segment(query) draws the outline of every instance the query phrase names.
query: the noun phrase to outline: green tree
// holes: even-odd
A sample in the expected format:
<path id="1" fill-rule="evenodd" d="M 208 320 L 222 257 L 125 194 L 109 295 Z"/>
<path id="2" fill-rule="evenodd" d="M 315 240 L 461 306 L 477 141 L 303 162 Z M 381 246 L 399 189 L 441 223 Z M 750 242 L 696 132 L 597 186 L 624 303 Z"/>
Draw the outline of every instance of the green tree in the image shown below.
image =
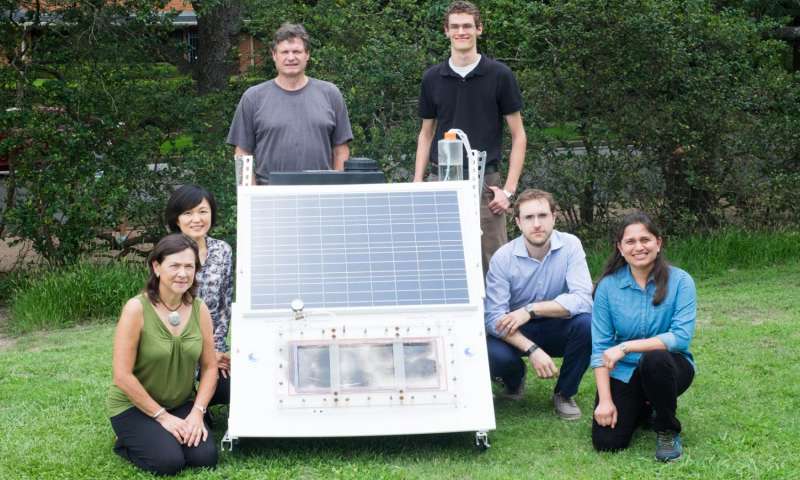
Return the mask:
<path id="1" fill-rule="evenodd" d="M 732 223 L 773 226 L 800 221 L 793 204 L 800 193 L 800 78 L 785 68 L 786 44 L 765 34 L 792 23 L 792 2 L 685 0 L 574 0 L 542 1 L 486 0 L 481 3 L 485 26 L 479 45 L 480 52 L 508 63 L 518 78 L 524 98 L 523 115 L 530 143 L 523 184 L 555 191 L 572 229 L 602 231 L 617 210 L 639 206 L 660 215 L 671 227 L 686 230 Z M 213 234 L 231 239 L 235 232 L 235 194 L 231 150 L 224 141 L 233 111 L 244 89 L 276 74 L 267 48 L 261 70 L 229 78 L 232 43 L 205 42 L 214 52 L 193 79 L 181 75 L 168 62 L 176 58 L 169 17 L 157 13 L 164 0 L 65 2 L 30 3 L 26 11 L 10 0 L 0 0 L 5 15 L 0 20 L 0 134 L 0 154 L 12 158 L 12 174 L 4 180 L 10 193 L 0 223 L 0 237 L 29 239 L 51 263 L 66 263 L 96 249 L 131 249 L 164 233 L 159 214 L 172 186 L 189 181 L 209 187 L 219 198 L 222 226 Z M 422 71 L 448 56 L 448 43 L 442 32 L 442 15 L 450 0 L 312 0 L 256 3 L 243 0 L 195 1 L 200 17 L 219 38 L 230 40 L 241 17 L 249 19 L 242 27 L 266 43 L 283 21 L 304 23 L 312 37 L 309 74 L 336 83 L 345 96 L 354 130 L 353 155 L 376 158 L 393 182 L 411 179 L 418 128 L 417 99 Z M 566 127 L 570 134 L 553 137 L 552 126 Z M 120 224 L 136 233 L 126 238 Z"/>
<path id="2" fill-rule="evenodd" d="M 405 0 L 390 2 L 371 0 L 348 2 L 321 0 L 317 2 L 290 2 L 261 5 L 250 12 L 249 29 L 268 43 L 276 29 L 284 22 L 302 23 L 312 38 L 309 74 L 336 84 L 343 93 L 348 107 L 355 138 L 352 145 L 352 155 L 372 157 L 380 162 L 389 176 L 397 180 L 408 180 L 413 173 L 413 157 L 419 124 L 416 112 L 420 78 L 425 68 L 443 57 L 447 45 L 441 30 L 441 16 L 446 3 Z M 269 52 L 265 50 L 264 76 L 268 78 L 276 75 Z"/>
<path id="3" fill-rule="evenodd" d="M 192 0 L 192 5 L 197 15 L 198 29 L 198 58 L 192 69 L 198 92 L 204 94 L 209 92 L 225 90 L 228 86 L 228 80 L 230 75 L 235 72 L 237 65 L 234 55 L 236 41 L 240 32 L 242 5 L 241 0 Z"/>
<path id="4" fill-rule="evenodd" d="M 719 9 L 734 8 L 742 10 L 756 19 L 760 19 L 765 17 L 774 19 L 781 24 L 783 28 L 774 28 L 766 32 L 769 37 L 778 38 L 785 41 L 791 47 L 792 67 L 793 71 L 800 71 L 800 0 L 715 0 L 714 3 Z"/>
<path id="5" fill-rule="evenodd" d="M 168 19 L 156 13 L 162 2 L 72 2 L 34 2 L 27 10 L 6 6 L 14 13 L 0 20 L 0 47 L 7 60 L 0 72 L 2 106 L 0 129 L 5 135 L 0 148 L 14 162 L 6 184 L 10 196 L 3 217 L 3 235 L 32 240 L 37 251 L 52 263 L 67 263 L 102 246 L 103 239 L 111 241 L 120 225 L 128 224 L 140 231 L 139 241 L 151 240 L 159 229 L 158 213 L 151 205 L 154 199 L 163 200 L 168 184 L 176 180 L 175 172 L 154 167 L 162 163 L 161 143 L 182 124 L 176 104 L 189 95 L 190 82 L 174 78 L 174 69 L 153 61 L 169 57 Z M 130 247 L 133 242 L 117 235 L 115 247 Z"/>
<path id="6" fill-rule="evenodd" d="M 784 76 L 779 62 L 780 42 L 762 40 L 761 32 L 773 23 L 758 22 L 736 10 L 715 11 L 708 2 L 636 0 L 609 3 L 603 0 L 564 1 L 547 4 L 535 22 L 548 27 L 539 30 L 539 42 L 545 46 L 536 59 L 540 69 L 537 81 L 529 85 L 544 118 L 576 122 L 581 142 L 588 152 L 582 169 L 553 179 L 552 185 L 576 192 L 572 203 L 581 205 L 581 221 L 590 222 L 598 204 L 609 196 L 616 207 L 637 204 L 658 211 L 672 227 L 714 227 L 724 220 L 725 208 L 735 196 L 728 188 L 737 182 L 741 162 L 764 158 L 754 138 L 741 135 L 756 132 L 762 113 L 790 88 L 791 80 Z M 598 144 L 610 147 L 605 156 L 598 149 Z M 557 156 L 544 156 L 550 163 L 559 161 Z M 604 161 L 609 155 L 619 162 Z"/>

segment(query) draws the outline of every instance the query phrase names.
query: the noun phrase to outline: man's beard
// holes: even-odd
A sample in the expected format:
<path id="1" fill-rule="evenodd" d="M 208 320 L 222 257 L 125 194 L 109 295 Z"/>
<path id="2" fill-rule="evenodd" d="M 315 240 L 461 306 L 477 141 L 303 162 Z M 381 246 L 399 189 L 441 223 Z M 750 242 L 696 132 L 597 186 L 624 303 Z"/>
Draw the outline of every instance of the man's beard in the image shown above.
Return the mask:
<path id="1" fill-rule="evenodd" d="M 527 243 L 531 246 L 536 248 L 540 248 L 546 245 L 549 241 L 552 234 L 552 230 L 543 240 L 539 242 L 539 241 L 535 242 L 530 239 L 526 236 L 524 237 Z"/>

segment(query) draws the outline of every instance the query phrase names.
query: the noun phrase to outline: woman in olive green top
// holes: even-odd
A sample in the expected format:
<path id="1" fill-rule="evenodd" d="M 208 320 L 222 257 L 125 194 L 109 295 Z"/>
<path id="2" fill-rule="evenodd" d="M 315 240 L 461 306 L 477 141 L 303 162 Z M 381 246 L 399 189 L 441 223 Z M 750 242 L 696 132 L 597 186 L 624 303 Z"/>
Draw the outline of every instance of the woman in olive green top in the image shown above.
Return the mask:
<path id="1" fill-rule="evenodd" d="M 150 277 L 143 293 L 128 301 L 124 307 L 116 329 L 113 353 L 113 384 L 110 388 L 107 403 L 112 426 L 117 436 L 114 451 L 144 470 L 163 475 L 177 474 L 183 467 L 214 467 L 217 461 L 217 452 L 214 440 L 203 420 L 206 407 L 216 387 L 217 369 L 210 314 L 203 301 L 195 297 L 194 275 L 200 266 L 196 242 L 181 234 L 171 234 L 159 241 L 149 258 Z M 200 362 L 201 378 L 196 394 L 194 390 L 195 368 Z"/>

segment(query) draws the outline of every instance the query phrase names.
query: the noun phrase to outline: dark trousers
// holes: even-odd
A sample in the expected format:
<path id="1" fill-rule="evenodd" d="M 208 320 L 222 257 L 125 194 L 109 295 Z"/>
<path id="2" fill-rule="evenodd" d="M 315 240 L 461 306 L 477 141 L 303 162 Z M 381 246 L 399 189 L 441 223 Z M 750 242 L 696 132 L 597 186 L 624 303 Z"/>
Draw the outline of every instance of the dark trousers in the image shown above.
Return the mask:
<path id="1" fill-rule="evenodd" d="M 554 391 L 566 397 L 572 397 L 577 393 L 580 382 L 589 365 L 591 350 L 591 314 L 583 313 L 567 319 L 533 319 L 518 329 L 523 335 L 534 342 L 552 357 L 563 357 L 563 361 Z M 525 374 L 525 366 L 522 359 L 524 353 L 501 339 L 487 335 L 487 345 L 491 378 L 500 378 L 510 391 L 518 388 Z"/>
<path id="2" fill-rule="evenodd" d="M 677 398 L 688 389 L 694 377 L 694 369 L 687 359 L 681 354 L 662 350 L 643 353 L 636 370 L 628 383 L 611 378 L 610 383 L 612 399 L 617 409 L 617 422 L 615 428 L 600 426 L 593 418 L 592 439 L 595 449 L 602 451 L 614 451 L 627 448 L 634 432 L 638 426 L 654 412 L 653 428 L 657 431 L 674 431 L 679 433 L 682 427 L 676 416 Z M 595 407 L 600 402 L 596 396 Z"/>
<path id="3" fill-rule="evenodd" d="M 208 406 L 219 405 L 226 405 L 230 403 L 230 373 L 228 373 L 228 378 L 223 377 L 222 372 L 218 370 L 218 378 L 216 388 Z"/>
<path id="4" fill-rule="evenodd" d="M 134 406 L 111 418 L 111 424 L 118 438 L 114 447 L 115 453 L 128 460 L 141 469 L 160 475 L 175 475 L 185 467 L 215 467 L 218 460 L 218 452 L 210 429 L 206 440 L 201 442 L 197 447 L 189 447 L 181 444 L 155 420 L 146 415 Z M 188 402 L 168 412 L 180 418 L 186 418 L 192 409 L 194 402 Z"/>

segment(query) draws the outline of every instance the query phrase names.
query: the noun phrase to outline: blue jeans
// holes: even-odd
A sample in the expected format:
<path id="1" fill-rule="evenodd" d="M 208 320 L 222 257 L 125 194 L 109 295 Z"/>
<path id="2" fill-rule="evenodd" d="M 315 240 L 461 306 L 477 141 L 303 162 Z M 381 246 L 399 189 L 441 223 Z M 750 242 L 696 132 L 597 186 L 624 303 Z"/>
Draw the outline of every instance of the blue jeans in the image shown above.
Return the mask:
<path id="1" fill-rule="evenodd" d="M 571 398 L 577 393 L 580 382 L 590 363 L 591 345 L 591 314 L 582 313 L 568 319 L 554 318 L 538 318 L 530 321 L 519 328 L 519 332 L 534 342 L 551 357 L 564 357 L 554 392 Z M 507 389 L 514 390 L 518 388 L 525 374 L 525 366 L 522 359 L 524 353 L 501 339 L 487 335 L 487 345 L 491 378 L 501 378 Z"/>

